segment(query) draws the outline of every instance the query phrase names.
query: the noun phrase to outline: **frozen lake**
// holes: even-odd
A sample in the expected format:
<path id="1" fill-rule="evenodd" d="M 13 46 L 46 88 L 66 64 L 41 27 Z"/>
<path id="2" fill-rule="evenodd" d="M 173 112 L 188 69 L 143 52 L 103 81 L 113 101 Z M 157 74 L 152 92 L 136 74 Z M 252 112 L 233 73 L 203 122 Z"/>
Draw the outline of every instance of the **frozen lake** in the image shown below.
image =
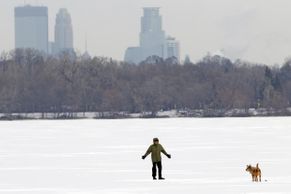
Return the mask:
<path id="1" fill-rule="evenodd" d="M 282 194 L 291 193 L 291 118 L 285 117 L 275 118 L 232 118 L 186 119 L 154 119 L 144 120 L 140 119 L 124 120 L 80 120 L 58 121 L 26 121 L 0 122 L 0 193 L 17 194 L 190 194 L 194 193 L 201 194 Z M 152 137 L 159 137 L 161 143 L 168 152 L 172 154 L 172 159 L 163 158 L 164 176 L 166 181 L 153 181 L 151 177 L 151 162 L 149 157 L 145 160 L 141 160 L 141 157 L 152 142 Z M 263 175 L 263 183 L 252 183 L 250 175 L 245 170 L 247 164 L 254 164 L 260 163 Z"/>

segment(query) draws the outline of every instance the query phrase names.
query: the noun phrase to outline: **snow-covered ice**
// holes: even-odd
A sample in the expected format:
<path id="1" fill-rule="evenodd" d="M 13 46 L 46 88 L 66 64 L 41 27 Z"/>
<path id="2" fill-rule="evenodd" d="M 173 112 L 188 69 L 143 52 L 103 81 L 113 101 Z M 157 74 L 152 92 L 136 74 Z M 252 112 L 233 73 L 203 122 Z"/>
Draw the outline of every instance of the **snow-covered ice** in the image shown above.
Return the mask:
<path id="1" fill-rule="evenodd" d="M 269 118 L 218 118 L 196 119 L 160 119 L 96 120 L 39 121 L 26 121 L 0 122 L 0 193 L 17 194 L 182 194 L 282 194 L 291 193 L 291 118 L 285 117 L 271 117 Z M 143 161 L 141 157 L 151 143 L 153 137 L 159 137 L 162 145 L 172 154 L 172 159 L 163 158 L 163 162 L 165 181 L 152 181 L 151 176 L 151 166 L 150 157 Z M 263 173 L 263 183 L 251 183 L 251 177 L 245 170 L 247 164 L 254 165 L 259 162 Z"/>

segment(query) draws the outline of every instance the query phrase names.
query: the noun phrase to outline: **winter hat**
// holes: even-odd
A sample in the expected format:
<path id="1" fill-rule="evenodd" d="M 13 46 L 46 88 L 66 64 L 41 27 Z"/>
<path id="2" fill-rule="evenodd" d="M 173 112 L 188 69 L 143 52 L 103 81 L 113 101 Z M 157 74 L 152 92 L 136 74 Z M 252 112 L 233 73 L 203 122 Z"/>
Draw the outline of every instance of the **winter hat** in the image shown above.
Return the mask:
<path id="1" fill-rule="evenodd" d="M 158 138 L 154 138 L 153 141 L 156 142 L 154 141 L 159 141 L 159 139 Z"/>

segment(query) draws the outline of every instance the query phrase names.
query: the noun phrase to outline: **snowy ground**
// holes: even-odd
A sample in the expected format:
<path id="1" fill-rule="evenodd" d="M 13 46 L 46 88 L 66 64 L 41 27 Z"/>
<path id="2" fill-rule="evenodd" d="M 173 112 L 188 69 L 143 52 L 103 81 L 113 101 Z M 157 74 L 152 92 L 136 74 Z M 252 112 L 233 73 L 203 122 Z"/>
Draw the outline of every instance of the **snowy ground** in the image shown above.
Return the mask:
<path id="1" fill-rule="evenodd" d="M 0 122 L 0 193 L 17 194 L 190 194 L 194 193 L 201 194 L 282 194 L 291 193 L 291 118 L 277 117 L 279 118 L 226 118 L 204 119 L 164 119 L 142 120 L 138 119 L 126 120 L 86 120 L 64 121 L 28 121 Z M 151 181 L 151 166 L 150 157 L 143 161 L 141 157 L 150 144 L 153 137 L 159 137 L 163 146 L 174 157 L 170 160 L 163 158 L 165 181 Z M 247 164 L 255 164 L 260 163 L 263 173 L 263 183 L 252 183 L 250 175 L 244 170 Z"/>

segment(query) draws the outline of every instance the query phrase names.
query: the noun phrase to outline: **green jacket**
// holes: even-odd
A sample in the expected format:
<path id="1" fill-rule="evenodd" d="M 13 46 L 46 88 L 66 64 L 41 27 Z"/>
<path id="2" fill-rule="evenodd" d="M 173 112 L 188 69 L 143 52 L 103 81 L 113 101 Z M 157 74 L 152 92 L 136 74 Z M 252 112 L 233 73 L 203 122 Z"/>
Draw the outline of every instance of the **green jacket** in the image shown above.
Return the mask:
<path id="1" fill-rule="evenodd" d="M 168 155 L 167 153 L 161 144 L 156 144 L 158 145 L 152 144 L 148 149 L 145 154 L 145 156 L 148 156 L 150 153 L 151 155 L 152 162 L 160 162 L 161 160 L 161 152 L 166 155 Z"/>

